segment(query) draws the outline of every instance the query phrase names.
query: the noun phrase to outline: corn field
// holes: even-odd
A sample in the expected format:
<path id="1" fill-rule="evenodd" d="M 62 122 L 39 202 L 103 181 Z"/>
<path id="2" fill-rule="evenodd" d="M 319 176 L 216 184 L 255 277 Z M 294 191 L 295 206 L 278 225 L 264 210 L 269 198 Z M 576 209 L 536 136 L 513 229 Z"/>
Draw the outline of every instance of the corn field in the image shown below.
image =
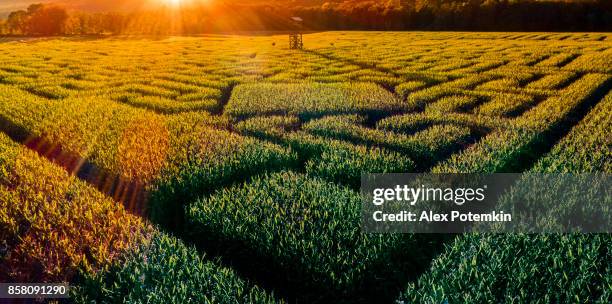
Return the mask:
<path id="1" fill-rule="evenodd" d="M 0 41 L 0 282 L 70 282 L 72 302 L 135 303 L 612 303 L 612 238 L 608 235 L 528 235 L 472 234 L 467 235 L 363 234 L 360 228 L 360 179 L 362 173 L 422 172 L 443 173 L 554 172 L 577 173 L 612 172 L 612 34 L 598 33 L 327 32 L 304 35 L 305 50 L 289 50 L 283 35 L 172 37 L 162 39 L 123 37 L 100 39 L 62 38 Z"/>

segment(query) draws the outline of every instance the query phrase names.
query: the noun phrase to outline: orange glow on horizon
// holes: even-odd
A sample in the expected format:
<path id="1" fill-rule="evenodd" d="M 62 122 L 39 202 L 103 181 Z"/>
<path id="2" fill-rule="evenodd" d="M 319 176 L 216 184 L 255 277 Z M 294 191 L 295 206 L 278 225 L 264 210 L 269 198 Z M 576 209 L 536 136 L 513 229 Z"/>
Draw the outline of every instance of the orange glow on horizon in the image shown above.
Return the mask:
<path id="1" fill-rule="evenodd" d="M 180 6 L 181 2 L 181 0 L 162 0 L 175 7 L 176 7 Z"/>

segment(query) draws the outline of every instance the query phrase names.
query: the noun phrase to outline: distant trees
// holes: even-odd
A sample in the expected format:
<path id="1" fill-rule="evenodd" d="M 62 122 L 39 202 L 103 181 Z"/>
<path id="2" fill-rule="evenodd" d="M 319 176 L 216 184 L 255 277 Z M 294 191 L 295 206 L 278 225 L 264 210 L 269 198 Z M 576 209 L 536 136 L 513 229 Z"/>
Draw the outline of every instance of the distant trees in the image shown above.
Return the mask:
<path id="1" fill-rule="evenodd" d="M 93 34 L 97 35 L 102 34 L 110 34 L 114 35 L 123 33 L 126 29 L 128 18 L 126 15 L 118 13 L 88 13 L 78 12 L 73 14 L 72 14 L 66 22 L 64 33 L 70 35 L 89 35 Z"/>
<path id="2" fill-rule="evenodd" d="M 56 5 L 32 4 L 26 10 L 22 10 L 11 12 L 6 20 L 0 23 L 0 34 L 35 36 L 70 35 L 97 34 L 120 34 L 125 30 L 127 22 L 128 16 L 124 14 L 116 13 L 95 13 L 75 12 L 69 13 L 65 8 Z"/>
<path id="3" fill-rule="evenodd" d="M 19 11 L 11 12 L 8 17 L 6 24 L 8 28 L 8 32 L 12 34 L 22 34 L 26 33 L 27 12 L 21 10 Z"/>
<path id="4" fill-rule="evenodd" d="M 102 13 L 70 12 L 60 6 L 35 4 L 24 10 L 12 12 L 4 22 L 0 23 L 0 34 L 27 35 L 151 34 L 159 35 L 174 34 L 194 34 L 223 31 L 286 30 L 292 26 L 289 17 L 297 15 L 303 17 L 305 27 L 312 30 L 434 30 L 535 31 L 612 31 L 612 0 L 383 0 L 331 0 L 320 5 L 300 5 L 301 1 L 283 2 L 219 2 L 213 5 L 187 7 L 178 12 L 164 9 L 127 13 Z"/>
<path id="5" fill-rule="evenodd" d="M 61 7 L 52 5 L 32 4 L 25 11 L 23 10 L 17 11 L 10 13 L 6 22 L 7 32 L 12 34 L 33 35 L 47 36 L 54 35 L 59 35 L 64 33 L 65 24 L 69 17 L 67 11 Z"/>
<path id="6" fill-rule="evenodd" d="M 395 30 L 415 29 L 434 30 L 490 30 L 532 31 L 612 31 L 612 1 L 608 0 L 412 0 L 390 1 L 358 0 L 345 0 L 340 2 L 329 2 L 317 7 L 299 7 L 294 9 L 294 13 L 302 16 L 309 27 L 315 29 L 332 29 Z"/>

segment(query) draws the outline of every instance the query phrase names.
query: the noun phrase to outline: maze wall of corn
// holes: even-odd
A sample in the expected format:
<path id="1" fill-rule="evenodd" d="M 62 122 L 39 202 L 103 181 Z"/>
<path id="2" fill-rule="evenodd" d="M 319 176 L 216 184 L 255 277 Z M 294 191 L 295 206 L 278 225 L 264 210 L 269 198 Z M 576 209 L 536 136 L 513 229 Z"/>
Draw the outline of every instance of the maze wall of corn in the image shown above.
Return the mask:
<path id="1" fill-rule="evenodd" d="M 284 36 L 209 36 L 154 39 L 145 37 L 10 39 L 0 40 L 0 282 L 70 282 L 72 303 L 612 303 L 612 235 L 540 235 L 476 234 L 456 235 L 362 234 L 360 227 L 360 177 L 363 172 L 493 173 L 498 172 L 554 172 L 575 173 L 612 172 L 612 34 L 601 33 L 328 32 L 304 35 L 305 50 L 289 50 Z"/>

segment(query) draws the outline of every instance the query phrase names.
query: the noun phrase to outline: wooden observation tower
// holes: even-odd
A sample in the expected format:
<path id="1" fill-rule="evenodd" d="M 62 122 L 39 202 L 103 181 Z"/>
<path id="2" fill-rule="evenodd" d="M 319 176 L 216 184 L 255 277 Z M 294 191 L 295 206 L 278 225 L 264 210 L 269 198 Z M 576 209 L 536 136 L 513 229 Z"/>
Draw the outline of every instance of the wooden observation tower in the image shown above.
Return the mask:
<path id="1" fill-rule="evenodd" d="M 303 49 L 303 40 L 302 27 L 303 19 L 299 17 L 291 17 L 292 21 L 294 25 L 294 29 L 290 32 L 289 37 L 289 48 L 293 50 L 299 49 Z"/>

